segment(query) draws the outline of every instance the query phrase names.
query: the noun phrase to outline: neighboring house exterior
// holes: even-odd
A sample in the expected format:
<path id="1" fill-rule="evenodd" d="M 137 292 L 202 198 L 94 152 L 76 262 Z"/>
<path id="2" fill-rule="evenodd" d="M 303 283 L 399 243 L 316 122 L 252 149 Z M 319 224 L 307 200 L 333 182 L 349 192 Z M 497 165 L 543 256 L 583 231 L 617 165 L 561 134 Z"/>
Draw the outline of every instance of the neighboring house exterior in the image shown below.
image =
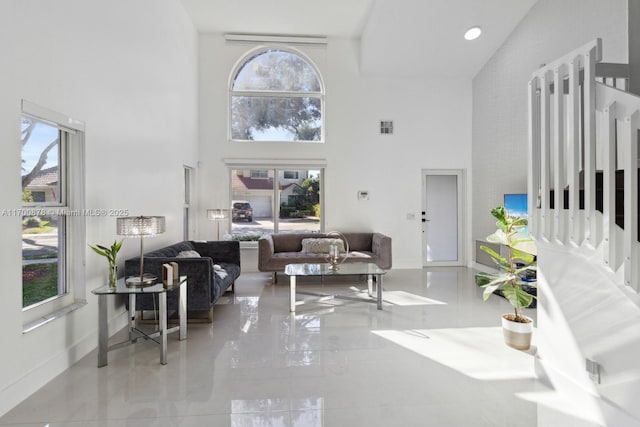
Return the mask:
<path id="1" fill-rule="evenodd" d="M 295 183 L 289 183 L 291 184 L 281 185 L 280 190 L 280 204 L 289 204 L 293 203 L 292 198 L 298 196 L 304 190 L 299 184 Z"/>
<path id="2" fill-rule="evenodd" d="M 30 191 L 33 198 L 33 202 L 54 202 L 59 200 L 59 179 L 58 166 L 54 166 L 46 169 L 42 169 L 29 184 L 25 187 L 25 191 Z"/>

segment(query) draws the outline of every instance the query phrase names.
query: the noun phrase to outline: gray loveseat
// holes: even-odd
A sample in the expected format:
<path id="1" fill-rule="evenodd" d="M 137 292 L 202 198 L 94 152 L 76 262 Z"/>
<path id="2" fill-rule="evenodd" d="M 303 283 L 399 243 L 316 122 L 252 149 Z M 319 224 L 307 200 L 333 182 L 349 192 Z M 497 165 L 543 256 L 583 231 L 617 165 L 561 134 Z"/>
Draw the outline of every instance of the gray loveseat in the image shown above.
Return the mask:
<path id="1" fill-rule="evenodd" d="M 184 241 L 165 247 L 144 254 L 144 271 L 162 278 L 162 265 L 169 262 L 177 262 L 180 276 L 187 276 L 187 307 L 188 317 L 192 318 L 201 317 L 204 313 L 208 320 L 212 322 L 212 310 L 215 303 L 221 295 L 230 288 L 234 290 L 235 280 L 240 276 L 240 256 L 239 241 Z M 155 303 L 151 295 L 137 295 L 136 300 L 136 310 L 155 310 L 158 306 L 157 297 Z M 139 275 L 139 257 L 125 260 L 125 277 Z M 170 312 L 177 310 L 178 294 L 170 291 L 167 295 L 167 307 Z M 180 253 L 193 256 L 178 257 Z M 199 257 L 194 253 L 189 254 L 188 251 L 195 251 Z"/>
<path id="2" fill-rule="evenodd" d="M 284 272 L 286 264 L 299 263 L 322 263 L 326 262 L 327 253 L 316 253 L 304 252 L 302 243 L 303 239 L 313 239 L 331 237 L 324 233 L 275 233 L 263 236 L 259 241 L 258 264 L 259 271 L 273 273 L 273 282 L 277 283 L 277 272 Z M 392 269 L 392 242 L 391 238 L 380 233 L 370 232 L 346 232 L 343 233 L 349 244 L 349 253 L 347 259 L 343 262 L 368 262 L 377 264 L 381 269 Z"/>

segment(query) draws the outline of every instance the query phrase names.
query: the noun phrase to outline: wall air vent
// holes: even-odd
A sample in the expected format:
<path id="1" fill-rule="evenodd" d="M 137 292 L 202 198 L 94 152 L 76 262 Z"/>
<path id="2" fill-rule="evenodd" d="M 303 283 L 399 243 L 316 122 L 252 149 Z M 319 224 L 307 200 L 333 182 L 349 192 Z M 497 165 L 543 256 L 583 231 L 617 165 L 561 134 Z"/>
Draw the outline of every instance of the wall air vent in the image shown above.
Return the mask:
<path id="1" fill-rule="evenodd" d="M 389 135 L 393 134 L 393 121 L 391 120 L 381 120 L 380 123 L 380 134 L 383 135 Z"/>

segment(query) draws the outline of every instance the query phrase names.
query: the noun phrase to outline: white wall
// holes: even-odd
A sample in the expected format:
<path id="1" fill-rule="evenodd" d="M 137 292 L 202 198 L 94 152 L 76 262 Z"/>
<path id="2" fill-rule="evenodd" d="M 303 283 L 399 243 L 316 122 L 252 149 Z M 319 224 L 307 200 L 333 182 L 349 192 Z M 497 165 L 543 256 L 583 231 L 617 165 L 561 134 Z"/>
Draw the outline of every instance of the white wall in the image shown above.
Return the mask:
<path id="1" fill-rule="evenodd" d="M 471 85 L 471 81 L 394 78 L 365 78 L 359 74 L 359 44 L 353 40 L 330 39 L 326 48 L 300 47 L 319 67 L 326 85 L 326 144 L 252 143 L 232 143 L 227 139 L 227 121 L 228 83 L 233 66 L 252 46 L 226 42 L 221 34 L 202 34 L 200 38 L 200 169 L 201 206 L 225 206 L 229 199 L 229 176 L 223 162 L 225 158 L 305 159 L 318 158 L 327 160 L 324 191 L 325 197 L 326 230 L 373 230 L 383 232 L 393 238 L 393 268 L 421 268 L 421 169 L 467 169 L 469 182 L 471 178 Z M 394 119 L 394 136 L 381 136 L 377 134 L 380 119 Z M 201 239 L 216 233 L 212 226 L 202 222 Z M 369 201 L 357 201 L 357 190 L 369 190 Z M 415 220 L 406 220 L 407 213 L 415 214 Z"/>
<path id="2" fill-rule="evenodd" d="M 183 164 L 196 166 L 197 160 L 197 33 L 177 0 L 120 0 L 105 2 L 78 0 L 0 2 L 0 94 L 0 139 L 3 143 L 3 153 L 0 157 L 0 209 L 20 208 L 20 100 L 24 99 L 83 121 L 86 125 L 86 207 L 93 209 L 128 209 L 131 215 L 166 215 L 167 233 L 147 242 L 149 248 L 180 240 L 182 236 Z M 26 334 L 22 334 L 21 289 L 21 238 L 19 217 L 0 216 L 0 271 L 4 272 L 0 292 L 0 415 L 97 346 L 97 298 L 88 291 L 103 284 L 106 273 L 106 261 L 92 252 L 86 255 L 87 306 Z M 115 239 L 115 217 L 88 217 L 87 222 L 87 243 L 109 243 Z M 120 264 L 139 249 L 137 241 L 126 241 L 120 256 Z M 116 324 L 123 308 L 112 306 L 110 314 Z"/>
<path id="3" fill-rule="evenodd" d="M 627 62 L 627 41 L 626 0 L 539 0 L 503 45 L 473 79 L 473 228 L 472 237 L 478 240 L 493 232 L 494 222 L 489 212 L 491 208 L 503 203 L 503 194 L 508 193 L 527 193 L 527 84 L 533 71 L 545 64 L 598 37 L 603 38 L 604 62 Z"/>

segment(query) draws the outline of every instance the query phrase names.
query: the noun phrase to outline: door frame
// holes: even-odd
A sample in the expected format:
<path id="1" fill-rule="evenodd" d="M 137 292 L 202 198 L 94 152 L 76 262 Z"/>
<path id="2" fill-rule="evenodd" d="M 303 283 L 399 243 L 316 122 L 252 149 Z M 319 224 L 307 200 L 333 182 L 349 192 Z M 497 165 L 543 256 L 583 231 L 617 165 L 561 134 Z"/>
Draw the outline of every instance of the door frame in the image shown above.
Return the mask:
<path id="1" fill-rule="evenodd" d="M 456 261 L 427 261 L 427 239 L 426 230 L 427 226 L 425 215 L 421 216 L 422 261 L 424 267 L 453 266 L 466 266 L 466 243 L 465 235 L 466 213 L 466 169 L 422 169 L 421 179 L 422 201 L 422 213 L 427 212 L 427 191 L 426 184 L 427 176 L 432 175 L 436 176 L 446 175 L 457 176 L 457 238 L 457 248 L 458 256 Z"/>

